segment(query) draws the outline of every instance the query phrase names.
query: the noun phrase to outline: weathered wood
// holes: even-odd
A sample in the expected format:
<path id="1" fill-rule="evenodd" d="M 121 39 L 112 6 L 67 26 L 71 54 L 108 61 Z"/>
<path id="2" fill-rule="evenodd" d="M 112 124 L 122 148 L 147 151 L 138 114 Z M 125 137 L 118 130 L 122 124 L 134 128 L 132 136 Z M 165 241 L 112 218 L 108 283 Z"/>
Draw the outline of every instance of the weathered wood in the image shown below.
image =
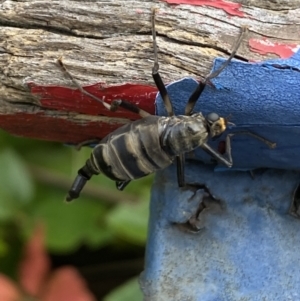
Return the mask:
<path id="1" fill-rule="evenodd" d="M 0 93 L 0 113 L 4 116 L 24 113 L 36 115 L 37 113 L 60 119 L 80 120 L 84 122 L 89 118 L 80 114 L 78 109 L 69 109 L 62 113 L 59 106 L 44 105 L 43 97 L 31 93 L 28 83 L 44 86 L 74 86 L 57 65 L 57 60 L 61 55 L 68 69 L 83 86 L 101 82 L 107 86 L 118 86 L 125 83 L 153 85 L 151 74 L 153 58 L 150 15 L 152 6 L 159 8 L 157 15 L 157 28 L 161 74 L 167 83 L 189 75 L 199 79 L 208 73 L 215 57 L 228 55 L 242 25 L 248 25 L 250 30 L 238 52 L 238 57 L 247 60 L 259 60 L 286 55 L 282 50 L 290 52 L 300 44 L 300 14 L 299 1 L 255 1 L 225 2 L 221 0 L 210 3 L 209 1 L 194 1 L 194 5 L 183 4 L 174 6 L 168 3 L 187 3 L 192 1 L 151 1 L 147 0 L 125 1 L 112 0 L 108 1 L 59 1 L 31 0 L 29 1 L 3 1 L 0 5 L 0 64 L 1 68 Z M 0 126 L 14 133 L 24 135 L 24 131 L 16 131 L 12 125 L 8 127 L 0 121 Z M 45 138 L 34 134 L 34 128 L 29 136 Z M 49 134 L 50 141 L 58 138 Z M 88 135 L 84 132 L 78 141 Z M 75 142 L 67 137 L 63 141 Z M 69 110 L 78 114 L 67 114 Z"/>

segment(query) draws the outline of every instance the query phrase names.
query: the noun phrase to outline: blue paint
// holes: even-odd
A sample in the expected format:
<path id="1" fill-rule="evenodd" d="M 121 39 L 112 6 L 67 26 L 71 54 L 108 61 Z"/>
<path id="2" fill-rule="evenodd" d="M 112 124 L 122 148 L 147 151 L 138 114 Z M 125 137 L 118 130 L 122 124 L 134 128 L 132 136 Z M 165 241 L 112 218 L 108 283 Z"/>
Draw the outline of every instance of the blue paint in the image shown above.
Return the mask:
<path id="1" fill-rule="evenodd" d="M 214 87 L 207 86 L 196 105 L 195 111 L 200 111 L 204 114 L 215 112 L 224 117 L 230 116 L 230 121 L 237 125 L 228 129 L 226 133 L 242 130 L 249 130 L 277 143 L 277 147 L 269 150 L 266 145 L 248 136 L 237 136 L 233 138 L 232 151 L 234 164 L 232 169 L 247 170 L 262 167 L 289 169 L 300 168 L 300 57 L 300 51 L 291 58 L 283 60 L 272 60 L 259 63 L 246 63 L 239 61 L 234 61 L 216 78 L 212 80 Z M 172 101 L 176 114 L 183 114 L 185 105 L 189 97 L 196 87 L 198 82 L 191 78 L 186 78 L 168 85 L 167 89 Z M 195 152 L 197 160 L 209 163 L 211 158 L 200 149 Z M 156 105 L 158 115 L 166 115 L 161 97 L 157 96 Z M 214 68 L 215 71 L 225 59 L 215 59 Z M 211 144 L 217 146 L 219 141 Z M 225 134 L 219 139 L 224 140 Z"/>
<path id="2" fill-rule="evenodd" d="M 205 184 L 220 202 L 209 202 L 208 208 L 200 214 L 203 228 L 196 235 L 187 232 L 178 225 L 185 222 L 191 217 L 194 206 L 202 202 L 204 193 L 201 189 L 195 194 L 178 188 L 177 183 L 175 165 L 158 173 L 152 190 L 151 209 L 148 243 L 146 258 L 146 268 L 141 278 L 141 285 L 147 301 L 157 300 L 170 301 L 176 300 L 205 301 L 234 301 L 241 300 L 262 301 L 300 300 L 299 282 L 300 276 L 300 220 L 290 215 L 289 211 L 294 191 L 300 181 L 300 174 L 296 172 L 270 169 L 256 174 L 253 180 L 247 172 L 238 171 L 215 173 L 213 167 L 194 162 L 187 165 L 187 182 L 196 182 Z"/>
<path id="3" fill-rule="evenodd" d="M 215 87 L 206 87 L 195 109 L 205 114 L 214 111 L 225 117 L 231 115 L 236 127 L 229 128 L 227 132 L 247 129 L 263 136 L 277 143 L 277 148 L 271 151 L 262 143 L 246 136 L 234 137 L 232 145 L 234 165 L 233 169 L 219 168 L 226 172 L 215 172 L 215 166 L 199 162 L 210 163 L 211 158 L 200 149 L 195 152 L 197 161 L 186 161 L 186 182 L 204 184 L 218 201 L 214 200 L 206 201 L 207 208 L 200 213 L 199 218 L 200 231 L 195 234 L 189 233 L 184 225 L 195 213 L 207 194 L 201 189 L 195 192 L 178 188 L 175 165 L 165 170 L 158 172 L 152 189 L 151 208 L 145 270 L 141 277 L 140 283 L 147 301 L 262 301 L 300 300 L 299 280 L 300 276 L 300 219 L 289 214 L 294 192 L 300 181 L 300 173 L 292 170 L 300 169 L 300 51 L 288 60 L 272 60 L 254 64 L 234 61 L 213 81 Z M 168 86 L 168 91 L 172 100 L 176 114 L 183 114 L 186 101 L 197 85 L 193 79 L 183 79 Z M 158 95 L 156 105 L 158 115 L 166 115 L 161 99 Z M 255 171 L 255 178 L 251 178 L 249 172 L 242 171 L 261 167 L 276 168 Z M 213 68 L 215 69 L 225 60 L 217 59 Z M 211 143 L 216 149 L 219 140 Z"/>

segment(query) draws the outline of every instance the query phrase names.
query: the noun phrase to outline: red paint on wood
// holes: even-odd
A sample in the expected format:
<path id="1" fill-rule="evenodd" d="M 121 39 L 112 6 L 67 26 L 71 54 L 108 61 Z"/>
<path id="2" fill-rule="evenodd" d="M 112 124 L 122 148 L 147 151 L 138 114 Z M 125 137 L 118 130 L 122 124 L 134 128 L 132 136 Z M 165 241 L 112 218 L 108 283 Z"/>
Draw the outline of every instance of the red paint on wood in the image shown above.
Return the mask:
<path id="1" fill-rule="evenodd" d="M 0 127 L 10 133 L 14 135 L 37 139 L 66 143 L 77 144 L 84 141 L 99 138 L 99 140 L 111 132 L 123 125 L 123 123 L 102 123 L 98 121 L 88 121 L 83 123 L 82 121 L 75 122 L 61 116 L 49 116 L 42 113 L 35 114 L 33 113 L 16 113 L 18 114 L 6 115 L 1 115 L 0 120 Z"/>
<path id="2" fill-rule="evenodd" d="M 221 9 L 230 15 L 242 17 L 245 17 L 245 15 L 241 10 L 240 12 L 241 4 L 239 3 L 235 3 L 227 1 L 221 0 L 162 0 L 170 4 L 174 4 L 176 5 L 183 4 L 187 4 L 197 6 L 207 6 L 216 8 Z"/>
<path id="3" fill-rule="evenodd" d="M 139 115 L 123 109 L 121 108 L 115 112 L 112 112 L 108 110 L 99 102 L 83 94 L 77 89 L 73 89 L 65 87 L 49 86 L 39 86 L 32 83 L 28 83 L 32 94 L 39 97 L 39 101 L 42 107 L 52 109 L 69 112 L 75 112 L 94 116 L 99 115 L 112 117 L 127 118 L 134 120 L 139 118 Z M 113 100 L 118 99 L 122 99 L 133 103 L 151 114 L 155 114 L 155 106 L 154 104 L 157 91 L 157 87 L 142 85 L 126 84 L 118 86 L 105 87 L 99 83 L 93 85 L 84 87 L 85 90 L 101 99 L 105 97 L 105 101 L 109 103 Z"/>
<path id="4" fill-rule="evenodd" d="M 251 51 L 256 52 L 263 55 L 270 53 L 276 54 L 277 55 L 281 58 L 288 58 L 292 56 L 294 54 L 300 49 L 300 45 L 296 44 L 283 44 L 275 42 L 270 41 L 266 39 L 258 40 L 260 39 L 249 39 L 249 44 Z"/>
<path id="5" fill-rule="evenodd" d="M 123 125 L 127 121 L 139 119 L 139 115 L 121 108 L 116 112 L 112 112 L 108 110 L 99 102 L 83 94 L 77 89 L 73 89 L 65 87 L 49 86 L 39 86 L 31 82 L 29 86 L 33 95 L 38 96 L 41 107 L 46 108 L 51 110 L 51 112 L 27 113 L 18 113 L 10 115 L 1 115 L 0 122 L 0 127 L 12 134 L 26 137 L 59 142 L 77 144 L 83 141 L 94 139 L 101 139 L 111 132 Z M 157 91 L 155 87 L 143 85 L 126 84 L 112 87 L 105 87 L 99 83 L 95 85 L 84 87 L 87 91 L 101 99 L 104 97 L 108 103 L 116 99 L 122 99 L 133 103 L 151 114 L 155 114 L 155 106 L 154 104 Z M 88 115 L 85 117 L 76 119 L 76 114 Z M 112 118 L 102 119 L 94 116 L 103 116 Z M 55 115 L 55 111 L 61 112 Z"/>

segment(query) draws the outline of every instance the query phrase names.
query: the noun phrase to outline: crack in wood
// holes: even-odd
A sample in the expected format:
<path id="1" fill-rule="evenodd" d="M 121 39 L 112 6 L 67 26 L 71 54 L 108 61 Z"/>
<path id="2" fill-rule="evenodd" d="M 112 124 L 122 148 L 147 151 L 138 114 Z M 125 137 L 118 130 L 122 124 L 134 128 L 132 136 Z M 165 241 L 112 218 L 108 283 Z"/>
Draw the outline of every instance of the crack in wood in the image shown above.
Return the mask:
<path id="1" fill-rule="evenodd" d="M 233 2 L 242 4 L 241 10 L 249 17 L 230 17 L 224 11 L 205 6 L 182 5 L 172 6 L 162 1 L 154 0 L 134 0 L 128 1 L 112 0 L 91 2 L 62 0 L 31 0 L 13 1 L 0 1 L 0 100 L 0 114 L 17 114 L 30 105 L 35 106 L 38 100 L 26 87 L 27 82 L 44 87 L 56 87 L 71 86 L 70 82 L 61 71 L 56 62 L 61 55 L 68 68 L 83 87 L 99 83 L 103 84 L 107 87 L 119 87 L 124 84 L 129 83 L 154 87 L 151 72 L 153 61 L 150 15 L 152 6 L 158 7 L 157 20 L 157 28 L 160 70 L 165 84 L 189 76 L 198 78 L 209 73 L 214 57 L 228 57 L 241 26 L 249 25 L 250 29 L 236 57 L 243 60 L 259 61 L 265 59 L 278 58 L 275 52 L 262 55 L 253 51 L 249 46 L 250 39 L 262 40 L 266 37 L 279 44 L 300 44 L 298 1 L 279 0 L 275 1 L 243 0 Z M 57 94 L 49 95 L 50 100 L 57 105 L 63 104 L 66 110 L 76 110 L 69 95 Z M 5 128 L 12 131 L 13 123 L 22 119 L 8 119 Z M 48 113 L 49 108 L 40 107 L 36 113 Z M 88 128 L 83 135 L 84 130 L 80 128 L 83 137 L 89 135 Z M 59 130 L 55 123 L 49 131 Z M 57 133 L 50 138 L 62 140 L 62 136 L 57 137 Z M 85 117 L 76 114 L 79 118 L 92 118 L 88 113 Z M 16 124 L 17 133 L 20 133 L 20 124 Z M 77 140 L 74 134 L 68 141 Z"/>

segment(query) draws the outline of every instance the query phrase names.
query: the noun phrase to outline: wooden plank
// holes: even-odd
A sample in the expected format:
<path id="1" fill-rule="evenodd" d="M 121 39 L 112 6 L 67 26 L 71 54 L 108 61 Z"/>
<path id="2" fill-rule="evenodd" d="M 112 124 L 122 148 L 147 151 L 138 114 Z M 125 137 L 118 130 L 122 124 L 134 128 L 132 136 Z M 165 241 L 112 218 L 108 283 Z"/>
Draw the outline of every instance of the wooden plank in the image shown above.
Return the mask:
<path id="1" fill-rule="evenodd" d="M 101 97 L 105 96 L 108 101 L 121 97 L 142 106 L 146 110 L 154 114 L 154 100 L 156 92 L 151 75 L 153 56 L 150 17 L 152 7 L 158 7 L 157 22 L 160 69 L 166 83 L 188 76 L 200 79 L 209 72 L 214 58 L 228 55 L 242 25 L 249 25 L 249 32 L 238 52 L 238 57 L 248 61 L 290 56 L 300 46 L 300 9 L 296 1 L 279 1 L 275 2 L 249 1 L 230 2 L 221 0 L 215 1 L 186 0 L 144 1 L 120 1 L 116 0 L 87 2 L 79 1 L 57 1 L 31 0 L 22 2 L 4 1 L 0 4 L 0 63 L 1 67 L 0 94 L 0 126 L 11 133 L 29 137 L 74 143 L 94 137 L 93 123 L 99 124 L 99 128 L 104 129 L 97 132 L 96 138 L 101 138 L 114 128 L 139 117 L 124 111 L 113 115 L 96 102 L 81 95 L 78 91 L 74 91 L 73 84 L 58 67 L 57 60 L 61 55 L 68 69 L 81 84 L 88 87 L 89 91 Z M 68 130 L 61 131 L 64 126 L 68 126 Z M 109 116 L 103 120 L 98 116 Z"/>

